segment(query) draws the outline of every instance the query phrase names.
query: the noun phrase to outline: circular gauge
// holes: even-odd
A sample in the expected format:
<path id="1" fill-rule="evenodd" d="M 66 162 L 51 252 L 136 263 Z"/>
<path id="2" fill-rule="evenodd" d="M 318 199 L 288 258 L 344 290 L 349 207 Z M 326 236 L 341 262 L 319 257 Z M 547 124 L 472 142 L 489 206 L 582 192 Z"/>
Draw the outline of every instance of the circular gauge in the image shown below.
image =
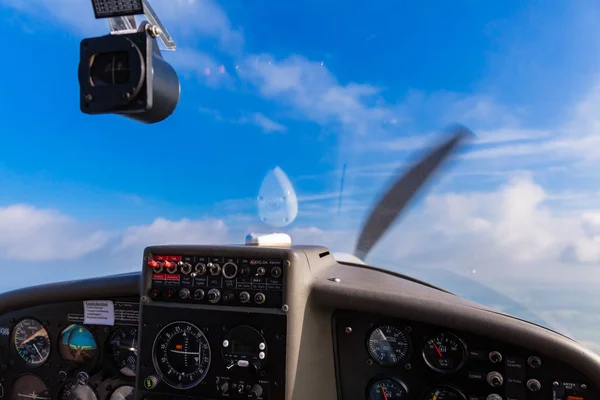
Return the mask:
<path id="1" fill-rule="evenodd" d="M 46 400 L 50 400 L 51 398 L 48 388 L 41 378 L 35 375 L 28 374 L 20 377 L 13 384 L 11 392 L 11 400 L 35 399 Z"/>
<path id="2" fill-rule="evenodd" d="M 198 327 L 187 322 L 174 322 L 164 327 L 157 335 L 153 347 L 153 361 L 155 368 L 165 383 L 172 387 L 179 389 L 187 389 L 195 386 L 203 380 L 207 373 L 210 366 L 211 358 L 210 346 L 206 337 Z"/>
<path id="3" fill-rule="evenodd" d="M 119 328 L 112 333 L 108 341 L 110 354 L 113 362 L 119 372 L 125 376 L 132 377 L 136 375 L 137 347 L 137 328 Z"/>
<path id="4" fill-rule="evenodd" d="M 118 388 L 111 394 L 110 400 L 133 400 L 135 397 L 135 388 L 132 386 L 122 386 Z"/>
<path id="5" fill-rule="evenodd" d="M 61 393 L 60 400 L 97 400 L 97 396 L 91 387 L 87 385 L 81 385 L 75 382 L 73 382 L 66 385 L 63 389 Z"/>
<path id="6" fill-rule="evenodd" d="M 465 395 L 457 389 L 453 387 L 449 386 L 439 386 L 427 390 L 425 394 L 423 395 L 422 400 L 466 400 Z"/>
<path id="7" fill-rule="evenodd" d="M 425 344 L 423 351 L 423 357 L 427 365 L 436 372 L 445 373 L 457 372 L 463 365 L 466 359 L 466 347 L 460 338 L 450 333 L 442 333 L 437 336 L 429 339 Z"/>
<path id="8" fill-rule="evenodd" d="M 26 364 L 32 366 L 38 366 L 43 364 L 49 357 L 51 346 L 48 333 L 41 323 L 33 319 L 24 319 L 17 323 L 13 329 L 12 338 L 13 346 L 17 353 Z"/>
<path id="9" fill-rule="evenodd" d="M 367 343 L 369 353 L 380 365 L 389 366 L 397 364 L 407 360 L 409 353 L 409 340 L 405 332 L 401 329 L 397 327 L 388 325 L 383 325 L 374 329 L 369 336 Z"/>
<path id="10" fill-rule="evenodd" d="M 97 345 L 93 335 L 87 328 L 81 325 L 73 324 L 65 329 L 61 334 L 61 336 L 59 348 L 61 356 L 66 360 L 81 364 L 85 363 L 93 359 L 97 353 Z"/>
<path id="11" fill-rule="evenodd" d="M 393 378 L 385 378 L 374 382 L 370 387 L 368 391 L 368 400 L 403 400 L 408 398 L 408 388 L 401 380 Z"/>

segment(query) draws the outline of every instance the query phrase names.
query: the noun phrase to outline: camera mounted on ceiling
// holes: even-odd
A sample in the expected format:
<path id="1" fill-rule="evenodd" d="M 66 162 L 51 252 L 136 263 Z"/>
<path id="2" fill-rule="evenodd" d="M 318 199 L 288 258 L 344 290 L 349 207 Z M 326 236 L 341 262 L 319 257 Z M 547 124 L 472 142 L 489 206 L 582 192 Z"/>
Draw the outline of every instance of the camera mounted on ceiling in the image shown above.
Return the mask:
<path id="1" fill-rule="evenodd" d="M 162 121 L 171 115 L 177 106 L 180 95 L 180 83 L 176 72 L 172 66 L 164 60 L 158 43 L 159 39 L 167 50 L 176 50 L 175 44 L 147 0 L 92 0 L 96 19 L 108 19 L 111 34 L 82 40 L 80 47 L 79 79 L 80 89 L 80 107 L 84 114 L 117 114 L 148 124 Z M 135 15 L 146 15 L 147 20 L 138 26 Z"/>

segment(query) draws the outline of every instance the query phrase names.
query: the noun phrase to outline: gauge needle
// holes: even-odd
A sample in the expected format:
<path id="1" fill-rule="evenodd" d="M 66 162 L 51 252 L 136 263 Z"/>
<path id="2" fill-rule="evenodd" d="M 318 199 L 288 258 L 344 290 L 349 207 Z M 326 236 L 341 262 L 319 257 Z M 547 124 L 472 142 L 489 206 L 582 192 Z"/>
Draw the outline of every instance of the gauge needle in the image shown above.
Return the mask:
<path id="1" fill-rule="evenodd" d="M 381 390 L 384 397 L 384 400 L 388 400 L 388 398 L 384 388 L 382 386 Z"/>
<path id="2" fill-rule="evenodd" d="M 44 358 L 35 344 L 34 342 L 33 346 L 37 353 L 40 357 L 42 359 Z"/>
<path id="3" fill-rule="evenodd" d="M 434 343 L 434 345 L 433 343 L 434 347 L 440 358 L 443 358 L 443 355 L 438 346 Z"/>
<path id="4" fill-rule="evenodd" d="M 39 336 L 46 336 L 45 331 L 42 329 L 40 329 L 22 341 L 21 344 L 24 344 L 30 341 Z"/>

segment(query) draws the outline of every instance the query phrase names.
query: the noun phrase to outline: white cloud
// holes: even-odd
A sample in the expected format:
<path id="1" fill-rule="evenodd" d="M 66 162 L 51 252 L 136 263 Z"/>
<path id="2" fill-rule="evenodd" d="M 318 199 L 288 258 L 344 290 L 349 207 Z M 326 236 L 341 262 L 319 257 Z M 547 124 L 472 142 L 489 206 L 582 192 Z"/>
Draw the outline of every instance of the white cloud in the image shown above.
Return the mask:
<path id="1" fill-rule="evenodd" d="M 280 101 L 284 104 L 291 107 L 304 118 L 325 125 L 339 125 L 343 131 L 361 134 L 372 133 L 381 128 L 385 121 L 395 118 L 395 114 L 391 109 L 375 105 L 380 93 L 379 89 L 370 85 L 353 83 L 340 84 L 330 71 L 319 62 L 311 61 L 303 57 L 295 55 L 282 60 L 276 60 L 271 55 L 249 56 L 238 71 L 238 75 L 242 78 L 250 81 L 256 85 L 261 95 L 271 100 Z"/>
<path id="2" fill-rule="evenodd" d="M 263 132 L 267 133 L 280 132 L 284 132 L 288 130 L 284 125 L 280 124 L 260 113 L 255 113 L 252 117 L 253 122 L 263 130 Z"/>
<path id="3" fill-rule="evenodd" d="M 10 260 L 23 261 L 69 260 L 78 258 L 98 250 L 107 245 L 111 236 L 110 232 L 88 226 L 56 211 L 40 209 L 27 205 L 13 205 L 0 208 L 0 251 L 2 258 Z"/>

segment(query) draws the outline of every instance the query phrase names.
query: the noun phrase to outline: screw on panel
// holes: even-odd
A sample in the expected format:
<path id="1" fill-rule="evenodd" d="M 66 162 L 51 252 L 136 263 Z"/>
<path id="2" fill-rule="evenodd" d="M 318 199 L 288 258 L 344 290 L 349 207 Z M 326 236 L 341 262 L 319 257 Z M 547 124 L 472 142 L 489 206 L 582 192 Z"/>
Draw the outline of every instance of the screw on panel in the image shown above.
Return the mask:
<path id="1" fill-rule="evenodd" d="M 282 311 L 287 312 L 289 311 L 289 306 L 286 304 L 285 303 L 282 307 Z"/>
<path id="2" fill-rule="evenodd" d="M 352 329 L 350 326 L 346 326 L 344 330 L 346 334 L 348 334 L 352 333 L 353 330 Z"/>
<path id="3" fill-rule="evenodd" d="M 412 331 L 412 327 L 408 326 L 405 328 L 405 330 L 408 334 L 409 333 Z"/>
<path id="4" fill-rule="evenodd" d="M 337 277 L 331 277 L 329 278 L 328 279 L 328 280 L 334 282 L 339 283 L 341 280 Z"/>
<path id="5" fill-rule="evenodd" d="M 407 370 L 411 370 L 412 367 L 410 363 L 406 363 L 408 364 L 405 364 L 405 369 Z"/>
<path id="6" fill-rule="evenodd" d="M 371 366 L 373 363 L 374 362 L 370 359 L 366 359 L 368 360 L 366 362 L 368 366 Z"/>
<path id="7" fill-rule="evenodd" d="M 141 298 L 142 302 L 146 302 L 148 301 L 148 297 L 146 296 L 142 296 Z"/>
<path id="8" fill-rule="evenodd" d="M 90 94 L 86 94 L 85 99 L 86 101 L 91 102 L 93 99 L 92 95 Z"/>
<path id="9" fill-rule="evenodd" d="M 560 384 L 556 381 L 555 380 L 552 384 L 553 386 L 558 387 L 559 385 Z"/>
<path id="10" fill-rule="evenodd" d="M 291 263 L 289 260 L 285 260 L 285 265 L 286 267 L 290 267 Z"/>
<path id="11" fill-rule="evenodd" d="M 581 384 L 580 386 L 582 390 L 586 390 L 587 389 L 587 385 L 585 384 Z"/>

